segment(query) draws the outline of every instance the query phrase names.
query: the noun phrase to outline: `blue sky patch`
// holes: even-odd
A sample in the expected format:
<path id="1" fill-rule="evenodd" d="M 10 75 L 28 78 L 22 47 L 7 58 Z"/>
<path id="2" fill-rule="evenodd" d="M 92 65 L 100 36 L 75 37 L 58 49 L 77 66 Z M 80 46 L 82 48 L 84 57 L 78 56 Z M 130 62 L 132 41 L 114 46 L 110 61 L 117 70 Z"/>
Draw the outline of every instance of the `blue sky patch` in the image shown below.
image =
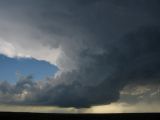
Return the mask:
<path id="1" fill-rule="evenodd" d="M 25 76 L 29 75 L 33 75 L 34 80 L 39 80 L 43 79 L 47 77 L 53 76 L 58 70 L 59 69 L 55 66 L 44 61 L 40 61 L 32 58 L 10 58 L 3 55 L 0 55 L 0 81 L 5 80 L 11 83 L 15 83 L 16 82 L 18 77 L 17 74 L 23 75 Z"/>

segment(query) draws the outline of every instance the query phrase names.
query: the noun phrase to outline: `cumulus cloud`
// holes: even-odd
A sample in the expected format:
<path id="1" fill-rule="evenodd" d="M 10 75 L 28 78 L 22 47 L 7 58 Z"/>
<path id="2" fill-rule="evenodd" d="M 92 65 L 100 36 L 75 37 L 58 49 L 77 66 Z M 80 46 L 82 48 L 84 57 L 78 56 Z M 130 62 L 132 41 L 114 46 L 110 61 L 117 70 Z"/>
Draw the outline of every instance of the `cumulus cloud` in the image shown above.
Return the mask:
<path id="1" fill-rule="evenodd" d="M 69 107 L 88 107 L 101 104 L 108 104 L 118 100 L 123 87 L 131 83 L 146 83 L 159 84 L 160 60 L 159 54 L 160 54 L 159 44 L 160 34 L 160 26 L 158 8 L 159 1 L 156 0 L 152 2 L 148 0 L 124 1 L 120 2 L 116 0 L 111 1 L 97 0 L 92 1 L 88 0 L 87 2 L 78 0 L 60 1 L 55 0 L 53 1 L 48 0 L 37 2 L 29 0 L 23 2 L 18 0 L 13 2 L 14 3 L 1 0 L 2 4 L 6 7 L 2 7 L 0 24 L 3 29 L 0 29 L 0 35 L 1 39 L 0 44 L 2 46 L 6 45 L 0 49 L 0 52 L 11 57 L 19 56 L 30 56 L 39 59 L 45 60 L 53 64 L 56 64 L 60 69 L 60 74 L 57 74 L 56 77 L 38 82 L 31 81 L 29 77 L 25 83 L 18 82 L 14 85 L 3 83 L 4 89 L 8 89 L 8 94 L 2 92 L 2 99 L 7 95 L 12 97 L 6 101 L 1 101 L 15 104 L 50 105 Z"/>

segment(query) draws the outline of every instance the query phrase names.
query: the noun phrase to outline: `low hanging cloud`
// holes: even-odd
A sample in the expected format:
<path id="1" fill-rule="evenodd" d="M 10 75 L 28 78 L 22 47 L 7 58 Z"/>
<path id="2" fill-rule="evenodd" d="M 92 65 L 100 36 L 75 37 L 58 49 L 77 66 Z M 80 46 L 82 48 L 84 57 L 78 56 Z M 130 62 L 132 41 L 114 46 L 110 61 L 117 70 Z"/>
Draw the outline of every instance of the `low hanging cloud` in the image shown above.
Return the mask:
<path id="1" fill-rule="evenodd" d="M 21 79 L 14 85 L 3 81 L 0 85 L 1 97 L 1 103 L 16 104 L 39 105 L 50 105 L 66 107 L 78 107 L 78 108 L 104 104 L 109 104 L 118 100 L 120 96 L 120 92 L 126 85 L 134 83 L 141 84 L 159 84 L 160 62 L 160 52 L 159 43 L 160 36 L 159 7 L 156 5 L 160 2 L 156 0 L 151 1 L 147 0 L 124 1 L 120 2 L 116 0 L 110 1 L 100 0 L 89 1 L 70 0 L 66 2 L 62 0 L 61 2 L 56 0 L 52 1 L 48 0 L 37 3 L 34 1 L 24 1 L 24 3 L 17 0 L 18 1 L 12 4 L 2 1 L 5 7 L 6 8 L 2 8 L 1 16 L 4 18 L 0 20 L 0 24 L 6 30 L 4 33 L 4 29 L 0 29 L 0 35 L 2 39 L 0 45 L 4 43 L 6 46 L 12 45 L 15 50 L 14 55 L 7 50 L 0 49 L 0 52 L 11 57 L 18 56 L 20 52 L 22 57 L 28 55 L 37 59 L 42 59 L 58 66 L 61 71 L 55 77 L 37 82 L 33 81 L 31 76 Z M 11 13 L 7 11 L 12 9 Z M 8 17 L 7 21 L 4 20 Z"/>

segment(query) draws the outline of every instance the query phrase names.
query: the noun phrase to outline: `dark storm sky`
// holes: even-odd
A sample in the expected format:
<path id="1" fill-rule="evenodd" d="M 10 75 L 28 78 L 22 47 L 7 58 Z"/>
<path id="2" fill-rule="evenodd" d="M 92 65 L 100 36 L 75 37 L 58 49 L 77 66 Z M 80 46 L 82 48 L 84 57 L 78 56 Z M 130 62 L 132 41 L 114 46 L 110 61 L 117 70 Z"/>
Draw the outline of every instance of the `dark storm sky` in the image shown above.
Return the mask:
<path id="1" fill-rule="evenodd" d="M 160 72 L 160 27 L 159 0 L 87 0 L 9 0 L 1 0 L 0 3 L 0 40 L 1 46 L 6 45 L 5 49 L 0 49 L 0 53 L 12 57 L 17 56 L 20 51 L 23 55 L 28 54 L 36 59 L 42 59 L 53 64 L 56 64 L 61 71 L 59 75 L 48 80 L 43 80 L 39 83 L 33 81 L 18 83 L 15 85 L 1 83 L 1 87 L 2 93 L 0 102 L 5 103 L 39 105 L 52 105 L 66 107 L 89 107 L 94 105 L 109 104 L 118 100 L 120 95 L 120 91 L 126 86 L 132 84 L 159 84 Z M 23 99 L 19 100 L 13 96 L 17 94 L 23 94 L 24 89 L 27 93 Z M 53 55 L 51 49 L 57 49 L 59 56 L 54 59 L 56 51 Z M 6 92 L 6 90 L 10 98 L 8 101 L 4 101 Z M 14 48 L 15 52 L 13 53 L 8 52 L 10 49 L 10 45 Z M 29 87 L 24 87 L 27 82 Z M 41 51 L 38 51 L 39 45 Z M 51 57 L 46 54 L 50 53 Z M 44 54 L 40 52 L 46 51 Z"/>

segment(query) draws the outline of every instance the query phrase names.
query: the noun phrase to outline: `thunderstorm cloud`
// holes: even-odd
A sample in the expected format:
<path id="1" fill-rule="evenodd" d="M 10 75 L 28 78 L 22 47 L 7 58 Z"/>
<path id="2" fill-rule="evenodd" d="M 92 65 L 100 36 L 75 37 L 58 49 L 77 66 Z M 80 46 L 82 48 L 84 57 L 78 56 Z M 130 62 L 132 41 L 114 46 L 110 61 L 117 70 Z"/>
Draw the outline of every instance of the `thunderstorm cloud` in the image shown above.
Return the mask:
<path id="1" fill-rule="evenodd" d="M 8 104 L 33 105 L 50 105 L 64 107 L 75 107 L 79 108 L 107 104 L 118 101 L 120 98 L 120 93 L 124 88 L 126 86 L 133 84 L 150 84 L 155 85 L 160 84 L 160 20 L 159 9 L 160 1 L 158 0 L 107 0 L 25 0 L 0 0 L 0 53 L 12 58 L 15 57 L 32 57 L 38 60 L 44 60 L 57 66 L 59 70 L 57 74 L 51 78 L 39 81 L 33 81 L 31 76 L 27 76 L 19 79 L 16 84 L 11 84 L 5 81 L 0 83 L 0 102 Z"/>

